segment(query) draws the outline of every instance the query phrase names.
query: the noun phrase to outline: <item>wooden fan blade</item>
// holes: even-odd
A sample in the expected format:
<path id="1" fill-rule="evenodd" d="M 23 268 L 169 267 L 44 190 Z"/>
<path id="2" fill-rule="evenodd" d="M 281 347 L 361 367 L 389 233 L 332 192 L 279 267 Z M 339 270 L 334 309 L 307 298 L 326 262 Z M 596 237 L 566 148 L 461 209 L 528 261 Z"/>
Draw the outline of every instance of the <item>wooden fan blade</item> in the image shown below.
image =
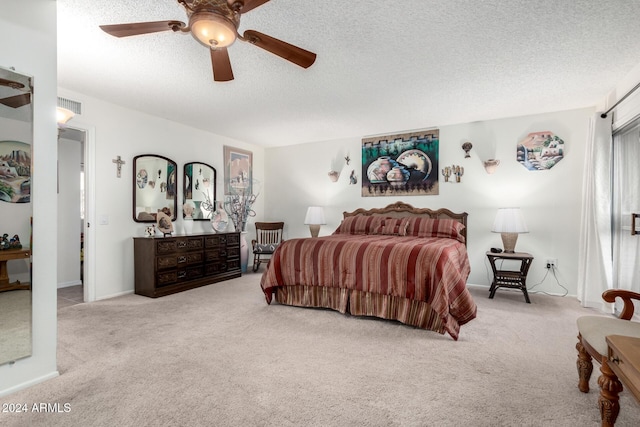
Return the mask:
<path id="1" fill-rule="evenodd" d="M 14 81 L 1 78 L 0 79 L 0 85 L 10 87 L 14 89 L 21 89 L 25 87 L 25 85 L 19 82 Z"/>
<path id="2" fill-rule="evenodd" d="M 12 108 L 18 108 L 28 104 L 31 102 L 31 98 L 30 93 L 25 93 L 23 94 L 17 95 L 1 99 L 0 98 L 0 103 L 4 105 L 8 106 Z"/>
<path id="3" fill-rule="evenodd" d="M 234 79 L 231 65 L 227 49 L 225 48 L 219 48 L 217 49 L 210 49 L 211 53 L 211 59 L 214 77 L 214 81 L 230 81 Z"/>
<path id="4" fill-rule="evenodd" d="M 229 6 L 233 11 L 237 6 L 240 13 L 244 14 L 268 2 L 270 0 L 226 0 Z"/>
<path id="5" fill-rule="evenodd" d="M 267 35 L 251 30 L 244 31 L 244 40 L 270 52 L 304 68 L 308 68 L 315 62 L 316 54 Z"/>
<path id="6" fill-rule="evenodd" d="M 159 21 L 134 23 L 107 25 L 101 25 L 100 28 L 107 33 L 116 37 L 125 37 L 144 34 L 166 31 L 170 30 L 177 31 L 185 27 L 185 23 L 180 21 L 170 20 L 168 21 Z"/>

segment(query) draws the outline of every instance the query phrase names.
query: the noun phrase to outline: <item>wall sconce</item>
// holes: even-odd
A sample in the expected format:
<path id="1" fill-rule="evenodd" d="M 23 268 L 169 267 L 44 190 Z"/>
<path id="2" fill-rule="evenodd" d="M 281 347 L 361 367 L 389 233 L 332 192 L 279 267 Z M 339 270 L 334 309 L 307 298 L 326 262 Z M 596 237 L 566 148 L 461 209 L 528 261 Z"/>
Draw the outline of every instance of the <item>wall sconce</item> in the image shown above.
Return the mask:
<path id="1" fill-rule="evenodd" d="M 333 170 L 327 173 L 331 181 L 333 182 L 337 182 L 339 178 L 340 173 L 337 171 Z"/>
<path id="2" fill-rule="evenodd" d="M 491 231 L 497 233 L 501 233 L 501 236 L 505 253 L 515 253 L 515 246 L 519 233 L 528 233 L 528 230 L 520 208 L 499 208 Z"/>
<path id="3" fill-rule="evenodd" d="M 70 110 L 67 109 L 62 107 L 57 107 L 56 114 L 56 118 L 58 126 L 58 127 L 63 128 L 69 120 L 71 120 L 75 115 L 75 113 Z"/>
<path id="4" fill-rule="evenodd" d="M 305 225 L 309 225 L 310 232 L 312 237 L 318 237 L 319 231 L 321 225 L 326 224 L 324 213 L 324 211 L 322 207 L 313 206 L 308 208 L 305 218 L 304 223 Z"/>

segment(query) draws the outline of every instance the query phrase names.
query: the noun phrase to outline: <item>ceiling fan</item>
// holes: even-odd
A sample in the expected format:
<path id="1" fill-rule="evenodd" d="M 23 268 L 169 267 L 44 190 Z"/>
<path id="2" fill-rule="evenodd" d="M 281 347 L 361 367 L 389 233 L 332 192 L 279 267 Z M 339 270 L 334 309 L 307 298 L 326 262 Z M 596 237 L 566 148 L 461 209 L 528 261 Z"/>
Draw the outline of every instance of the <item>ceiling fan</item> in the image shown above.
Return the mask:
<path id="1" fill-rule="evenodd" d="M 233 73 L 227 49 L 237 39 L 250 43 L 270 52 L 304 68 L 310 67 L 316 59 L 316 54 L 267 35 L 251 30 L 246 30 L 242 36 L 238 31 L 240 16 L 268 2 L 270 0 L 176 0 L 185 8 L 188 18 L 188 26 L 183 22 L 174 20 L 108 25 L 99 26 L 104 32 L 116 37 L 125 37 L 171 30 L 175 32 L 190 32 L 197 41 L 210 49 L 214 81 L 229 81 L 234 79 Z"/>
<path id="2" fill-rule="evenodd" d="M 12 96 L 0 99 L 0 104 L 2 104 L 12 108 L 18 108 L 28 104 L 31 102 L 31 92 L 27 92 L 22 94 Z M 0 86 L 3 86 L 18 90 L 24 89 L 25 85 L 19 82 L 14 81 L 0 78 Z"/>

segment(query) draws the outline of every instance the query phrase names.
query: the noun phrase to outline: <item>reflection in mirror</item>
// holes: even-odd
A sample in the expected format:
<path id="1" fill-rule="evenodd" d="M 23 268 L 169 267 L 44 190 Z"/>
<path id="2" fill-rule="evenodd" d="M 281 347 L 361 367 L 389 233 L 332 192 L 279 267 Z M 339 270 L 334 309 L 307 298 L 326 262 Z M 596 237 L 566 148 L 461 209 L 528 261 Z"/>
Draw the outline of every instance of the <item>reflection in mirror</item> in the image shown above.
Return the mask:
<path id="1" fill-rule="evenodd" d="M 14 361 L 32 355 L 32 311 L 30 249 L 32 207 L 30 202 L 31 184 L 31 148 L 33 136 L 32 78 L 9 69 L 0 67 L 0 219 L 0 308 L 0 364 Z"/>
<path id="2" fill-rule="evenodd" d="M 184 204 L 190 204 L 194 209 L 192 215 L 193 220 L 211 220 L 216 204 L 216 170 L 209 164 L 192 162 L 184 165 L 184 190 L 183 194 Z M 183 218 L 186 217 L 185 209 L 183 209 Z"/>
<path id="3" fill-rule="evenodd" d="M 176 221 L 177 198 L 176 163 L 168 158 L 157 155 L 146 154 L 134 157 L 133 166 L 133 217 L 135 222 L 156 222 L 157 212 L 161 211 L 166 213 L 172 221 Z"/>

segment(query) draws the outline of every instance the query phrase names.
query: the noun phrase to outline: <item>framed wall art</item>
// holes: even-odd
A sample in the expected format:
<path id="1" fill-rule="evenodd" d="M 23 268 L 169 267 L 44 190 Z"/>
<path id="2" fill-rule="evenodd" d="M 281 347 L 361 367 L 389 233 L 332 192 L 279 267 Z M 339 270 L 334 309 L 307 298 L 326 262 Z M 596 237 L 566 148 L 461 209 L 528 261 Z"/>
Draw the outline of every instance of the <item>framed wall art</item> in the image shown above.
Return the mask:
<path id="1" fill-rule="evenodd" d="M 225 178 L 224 176 L 225 188 L 225 194 L 251 194 L 252 190 L 252 152 L 228 146 L 224 146 Z"/>
<path id="2" fill-rule="evenodd" d="M 0 200 L 11 203 L 30 203 L 31 148 L 29 144 L 17 141 L 0 141 Z"/>
<path id="3" fill-rule="evenodd" d="M 547 131 L 529 133 L 517 146 L 517 161 L 530 171 L 545 170 L 550 169 L 563 159 L 565 148 L 564 141 L 552 132 Z"/>
<path id="4" fill-rule="evenodd" d="M 410 196 L 435 195 L 439 194 L 438 178 L 439 162 L 439 129 L 432 129 L 419 132 L 364 138 L 362 140 L 362 197 L 387 196 Z"/>

